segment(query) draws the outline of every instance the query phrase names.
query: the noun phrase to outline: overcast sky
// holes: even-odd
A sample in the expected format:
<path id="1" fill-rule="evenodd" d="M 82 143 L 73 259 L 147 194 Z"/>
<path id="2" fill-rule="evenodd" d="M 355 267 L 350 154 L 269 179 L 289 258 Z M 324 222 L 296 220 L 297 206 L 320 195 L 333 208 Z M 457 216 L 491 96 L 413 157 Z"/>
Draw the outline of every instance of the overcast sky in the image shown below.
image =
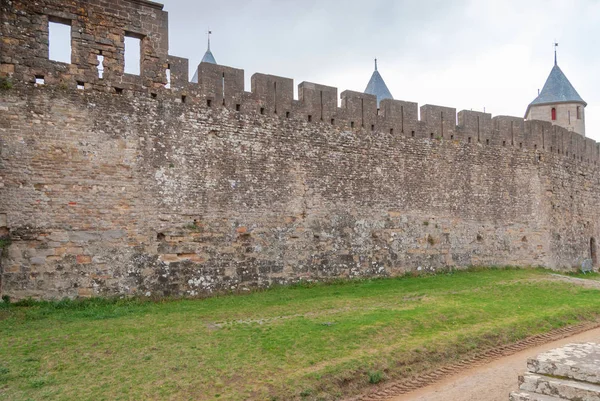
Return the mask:
<path id="1" fill-rule="evenodd" d="M 524 116 L 526 108 L 543 86 L 554 63 L 554 39 L 558 42 L 558 64 L 580 95 L 588 104 L 586 111 L 586 135 L 600 142 L 600 55 L 598 43 L 600 36 L 600 0 L 454 0 L 450 1 L 434 0 L 293 0 L 162 0 L 169 15 L 169 54 L 190 59 L 190 79 L 207 48 L 207 29 L 212 31 L 211 48 L 218 64 L 245 69 L 246 90 L 250 91 L 250 76 L 257 72 L 294 78 L 296 88 L 302 80 L 337 87 L 339 93 L 347 89 L 363 92 L 374 69 L 373 60 L 377 56 L 380 72 L 395 99 L 452 107 L 458 110 L 469 109 L 500 115 Z M 53 57 L 53 43 L 68 43 L 69 27 L 52 24 L 50 58 L 70 62 L 70 52 L 59 45 L 55 46 L 57 54 Z M 128 60 L 140 50 L 129 52 L 126 43 L 126 67 L 133 66 L 139 70 L 139 60 Z"/>
<path id="2" fill-rule="evenodd" d="M 170 54 L 188 58 L 190 62 L 190 78 L 206 49 L 206 30 L 212 30 L 212 51 L 218 63 L 244 69 L 248 91 L 251 74 L 259 72 L 293 78 L 296 86 L 303 80 L 337 87 L 340 92 L 346 89 L 364 91 L 373 70 L 373 58 L 377 57 L 380 71 L 395 99 L 453 107 L 457 109 L 485 110 L 493 115 L 523 116 L 528 104 L 537 96 L 553 66 L 553 40 L 558 40 L 558 64 L 586 103 L 586 135 L 600 142 L 600 55 L 598 43 L 600 36 L 600 1 L 537 1 L 427 0 L 415 1 L 383 0 L 211 0 L 162 0 L 169 14 Z"/>

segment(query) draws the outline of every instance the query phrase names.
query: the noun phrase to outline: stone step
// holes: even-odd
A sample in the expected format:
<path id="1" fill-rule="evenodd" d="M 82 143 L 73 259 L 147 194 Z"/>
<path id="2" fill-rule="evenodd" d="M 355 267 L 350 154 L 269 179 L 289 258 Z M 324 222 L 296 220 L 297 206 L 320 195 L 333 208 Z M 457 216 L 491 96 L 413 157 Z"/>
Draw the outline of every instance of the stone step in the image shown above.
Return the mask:
<path id="1" fill-rule="evenodd" d="M 529 373 L 519 377 L 520 389 L 524 391 L 558 397 L 565 400 L 579 401 L 583 400 L 590 401 L 600 401 L 600 385 L 559 378 L 551 377 Z"/>
<path id="2" fill-rule="evenodd" d="M 600 369 L 597 368 L 600 364 L 600 345 L 592 343 L 582 343 L 578 344 L 569 344 L 562 347 L 548 351 L 528 360 L 527 366 L 529 371 L 533 373 L 568 378 L 590 383 L 600 384 Z"/>
<path id="3" fill-rule="evenodd" d="M 559 398 L 540 394 L 536 394 L 522 391 L 512 392 L 509 397 L 509 401 L 563 401 Z"/>

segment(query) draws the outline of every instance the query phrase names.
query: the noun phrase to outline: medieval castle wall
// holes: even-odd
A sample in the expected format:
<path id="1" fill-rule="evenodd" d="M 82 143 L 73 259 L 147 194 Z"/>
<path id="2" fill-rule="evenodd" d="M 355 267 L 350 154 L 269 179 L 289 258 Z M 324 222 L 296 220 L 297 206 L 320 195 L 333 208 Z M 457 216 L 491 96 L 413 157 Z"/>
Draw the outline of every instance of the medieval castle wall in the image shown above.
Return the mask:
<path id="1" fill-rule="evenodd" d="M 192 295 L 323 278 L 397 275 L 405 272 L 474 265 L 541 265 L 557 269 L 575 266 L 590 255 L 590 246 L 600 235 L 597 217 L 600 207 L 599 144 L 546 122 L 466 111 L 394 100 L 383 100 L 378 111 L 375 96 L 344 90 L 339 108 L 337 88 L 305 82 L 299 84 L 299 100 L 294 100 L 292 79 L 262 74 L 252 75 L 251 93 L 244 90 L 244 70 L 201 63 L 198 83 L 188 83 L 188 60 L 167 54 L 167 15 L 158 4 L 142 0 L 40 1 L 2 1 L 0 72 L 4 78 L 0 98 L 0 228 L 10 241 L 1 256 L 1 293 L 17 298 L 131 294 L 154 295 Z M 72 26 L 72 59 L 69 65 L 48 60 L 48 21 L 60 21 Z M 143 56 L 140 76 L 123 73 L 123 36 L 140 37 Z M 98 77 L 98 56 L 103 55 L 103 78 Z"/>

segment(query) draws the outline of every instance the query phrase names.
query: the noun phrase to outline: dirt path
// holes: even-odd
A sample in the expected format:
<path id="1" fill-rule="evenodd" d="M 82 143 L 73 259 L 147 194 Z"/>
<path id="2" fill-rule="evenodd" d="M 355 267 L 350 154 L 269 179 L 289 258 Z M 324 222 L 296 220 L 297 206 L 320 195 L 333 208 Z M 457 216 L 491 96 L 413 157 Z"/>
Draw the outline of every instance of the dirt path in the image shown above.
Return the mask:
<path id="1" fill-rule="evenodd" d="M 531 348 L 493 361 L 487 364 L 471 368 L 452 376 L 445 377 L 441 380 L 429 386 L 389 399 L 389 401 L 478 401 L 482 400 L 491 401 L 507 401 L 510 392 L 517 389 L 517 376 L 525 372 L 527 359 L 547 350 L 574 342 L 600 342 L 600 327 L 576 335 Z"/>

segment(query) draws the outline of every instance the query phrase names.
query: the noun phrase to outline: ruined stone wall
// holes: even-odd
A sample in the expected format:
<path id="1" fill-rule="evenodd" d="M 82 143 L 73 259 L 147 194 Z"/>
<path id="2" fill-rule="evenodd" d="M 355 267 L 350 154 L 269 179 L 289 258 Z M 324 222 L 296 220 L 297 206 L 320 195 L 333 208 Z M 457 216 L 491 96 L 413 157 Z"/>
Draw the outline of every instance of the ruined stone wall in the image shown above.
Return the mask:
<path id="1" fill-rule="evenodd" d="M 356 92 L 342 91 L 342 107 L 337 107 L 337 88 L 304 82 L 299 85 L 299 100 L 293 100 L 293 80 L 259 73 L 252 76 L 252 92 L 243 91 L 243 70 L 201 63 L 198 84 L 188 83 L 187 60 L 168 55 L 163 45 L 147 47 L 156 58 L 133 83 L 123 85 L 126 76 L 115 67 L 111 77 L 99 78 L 92 63 L 82 90 L 75 87 L 82 77 L 61 73 L 61 64 L 45 60 L 44 73 L 55 78 L 37 86 L 30 76 L 42 56 L 14 58 L 3 48 L 0 67 L 12 85 L 0 92 L 0 224 L 12 243 L 2 251 L 1 292 L 16 298 L 131 294 L 154 295 L 192 295 L 294 282 L 301 279 L 397 275 L 405 272 L 474 265 L 542 265 L 554 268 L 572 267 L 590 254 L 590 239 L 599 238 L 600 228 L 594 218 L 599 208 L 598 144 L 548 123 L 482 113 L 428 105 L 420 107 L 414 102 L 383 100 L 378 111 L 375 97 Z M 20 18 L 40 22 L 58 1 L 35 2 L 47 7 L 33 10 L 30 2 L 3 2 L 4 35 L 12 42 L 40 40 L 23 33 L 27 27 Z M 140 32 L 151 43 L 163 43 L 153 36 L 165 37 L 166 15 L 153 2 L 116 0 L 105 3 L 157 21 Z M 86 26 L 96 24 L 106 9 L 88 13 L 92 3 L 78 2 L 73 10 L 78 20 L 87 14 Z M 123 30 L 128 19 L 102 18 L 112 31 Z M 172 70 L 169 88 L 163 81 L 164 68 Z"/>

